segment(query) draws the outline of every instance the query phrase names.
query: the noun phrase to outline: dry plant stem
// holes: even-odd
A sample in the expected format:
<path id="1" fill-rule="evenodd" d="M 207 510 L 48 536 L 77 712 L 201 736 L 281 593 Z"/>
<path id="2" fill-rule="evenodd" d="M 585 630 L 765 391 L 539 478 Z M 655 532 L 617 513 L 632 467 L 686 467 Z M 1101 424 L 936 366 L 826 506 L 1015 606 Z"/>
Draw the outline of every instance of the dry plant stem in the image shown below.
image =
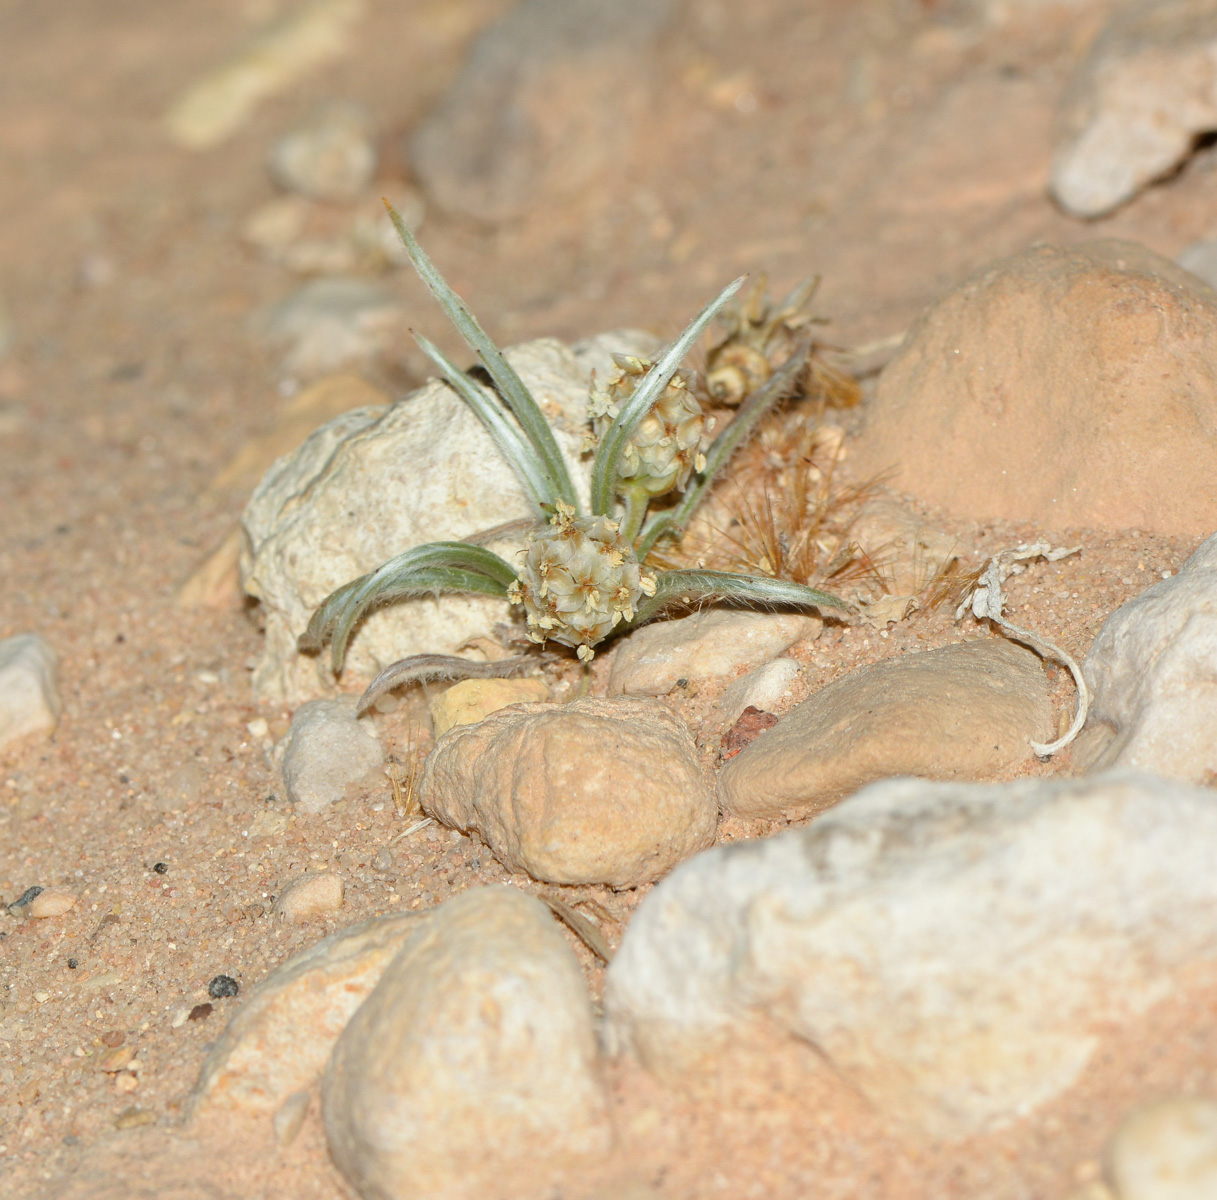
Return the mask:
<path id="1" fill-rule="evenodd" d="M 1031 742 L 1032 749 L 1040 758 L 1048 758 L 1068 746 L 1079 734 L 1087 718 L 1090 698 L 1088 689 L 1078 663 L 1062 649 L 1031 632 L 1000 618 L 991 618 L 1002 631 L 1013 640 L 1024 643 L 1043 657 L 1054 659 L 1067 667 L 1075 683 L 1078 699 L 1072 723 L 1066 733 L 1056 741 L 1046 744 Z"/>
<path id="2" fill-rule="evenodd" d="M 545 902 L 554 914 L 586 945 L 589 950 L 607 964 L 612 959 L 612 952 L 597 926 L 585 916 L 555 896 L 542 893 L 539 898 Z"/>
<path id="3" fill-rule="evenodd" d="M 1077 690 L 1077 705 L 1071 727 L 1060 739 L 1046 744 L 1031 742 L 1032 750 L 1041 758 L 1050 757 L 1070 744 L 1077 736 L 1084 724 L 1088 713 L 1090 697 L 1080 666 L 1065 651 L 1035 634 L 1007 621 L 1003 615 L 1004 599 L 1002 584 L 1006 576 L 1024 569 L 1020 564 L 1038 556 L 1052 562 L 1075 553 L 1076 549 L 1052 549 L 1047 542 L 1037 542 L 999 553 L 991 558 L 979 575 L 972 590 L 957 609 L 957 620 L 969 609 L 978 620 L 988 619 L 1009 637 L 1027 645 L 1043 657 L 1057 660 L 1069 669 Z"/>

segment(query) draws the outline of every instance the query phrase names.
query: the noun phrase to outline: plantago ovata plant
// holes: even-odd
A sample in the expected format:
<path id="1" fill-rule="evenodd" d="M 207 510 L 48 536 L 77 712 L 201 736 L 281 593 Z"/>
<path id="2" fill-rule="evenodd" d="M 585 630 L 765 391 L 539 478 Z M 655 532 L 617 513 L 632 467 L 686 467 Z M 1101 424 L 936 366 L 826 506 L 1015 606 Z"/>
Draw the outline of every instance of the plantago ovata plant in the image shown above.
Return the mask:
<path id="1" fill-rule="evenodd" d="M 481 539 L 418 545 L 332 593 L 317 610 L 299 641 L 301 651 L 316 652 L 329 642 L 334 672 L 341 670 L 349 640 L 360 619 L 374 607 L 424 594 L 463 592 L 502 597 L 523 608 L 530 640 L 568 646 L 585 662 L 612 632 L 640 624 L 674 603 L 725 600 L 751 606 L 846 607 L 829 593 L 789 581 L 701 569 L 647 570 L 644 560 L 658 538 L 680 533 L 712 480 L 765 414 L 793 384 L 810 350 L 810 340 L 745 401 L 725 431 L 702 452 L 706 422 L 679 365 L 711 319 L 744 282 L 737 279 L 708 304 L 655 363 L 622 357 L 618 375 L 603 389 L 593 388 L 589 406 L 594 442 L 590 512 L 583 512 L 553 432 L 522 380 L 431 262 L 393 208 L 388 209 L 415 268 L 493 380 L 497 395 L 481 387 L 421 334 L 415 338 L 442 376 L 481 420 L 519 480 L 532 506 L 534 523 L 518 568 L 477 542 Z M 486 664 L 443 655 L 419 655 L 385 667 L 362 697 L 361 709 L 392 688 L 417 679 L 482 677 L 515 673 L 534 661 L 524 656 Z M 651 500 L 674 491 L 682 492 L 679 502 L 647 519 Z"/>

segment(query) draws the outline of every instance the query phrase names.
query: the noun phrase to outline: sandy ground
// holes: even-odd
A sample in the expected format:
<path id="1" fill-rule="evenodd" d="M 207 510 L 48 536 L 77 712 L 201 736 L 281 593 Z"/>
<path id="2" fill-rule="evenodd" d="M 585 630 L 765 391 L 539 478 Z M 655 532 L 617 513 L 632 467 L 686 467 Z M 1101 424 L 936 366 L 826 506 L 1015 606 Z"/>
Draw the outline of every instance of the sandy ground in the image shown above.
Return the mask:
<path id="1" fill-rule="evenodd" d="M 325 97 L 356 98 L 376 113 L 389 151 L 453 76 L 470 37 L 503 6 L 490 0 L 375 1 L 349 52 L 260 108 L 232 141 L 199 155 L 172 147 L 157 120 L 176 94 L 276 8 L 253 0 L 182 4 L 9 1 L 0 10 L 0 288 L 19 338 L 0 368 L 0 637 L 38 631 L 62 654 L 65 710 L 57 736 L 0 751 L 0 894 L 8 903 L 32 884 L 70 886 L 81 898 L 66 917 L 36 923 L 0 916 L 0 1190 L 13 1197 L 39 1197 L 77 1163 L 119 1162 L 128 1181 L 196 1174 L 199 1131 L 174 1133 L 202 1058 L 237 1000 L 218 1000 L 208 1018 L 177 1023 L 221 972 L 248 988 L 291 952 L 372 913 L 428 906 L 474 884 L 509 878 L 480 845 L 434 826 L 405 839 L 387 782 L 268 839 L 249 836 L 257 813 L 287 807 L 255 720 L 280 736 L 291 714 L 253 704 L 247 674 L 260 649 L 256 622 L 243 612 L 182 612 L 174 594 L 242 511 L 244 493 L 207 491 L 208 481 L 251 439 L 271 429 L 283 404 L 277 358 L 252 331 L 253 317 L 298 282 L 240 245 L 239 222 L 275 191 L 262 164 L 270 141 Z M 1045 197 L 1054 104 L 1097 19 L 1086 5 L 989 30 L 958 5 L 890 1 L 750 0 L 748 4 L 690 3 L 683 35 L 664 46 L 661 96 L 643 144 L 593 193 L 494 230 L 428 215 L 425 243 L 501 343 L 634 325 L 669 334 L 733 273 L 766 270 L 779 290 L 817 271 L 833 340 L 846 347 L 900 332 L 933 295 L 982 263 L 1039 239 L 1130 236 L 1169 256 L 1211 231 L 1212 164 L 1203 156 L 1112 218 L 1085 226 L 1062 216 Z M 908 1142 L 807 1063 L 788 1062 L 764 1095 L 719 1086 L 677 1100 L 623 1068 L 612 1080 L 637 1182 L 661 1196 L 1062 1197 L 1095 1175 L 1098 1149 L 1132 1102 L 1169 1091 L 1217 1091 L 1217 988 L 1201 979 L 1132 1027 L 1113 1033 L 1078 1088 L 1013 1131 L 953 1147 Z M 1038 533 L 1084 552 L 1010 581 L 1018 618 L 1080 655 L 1110 610 L 1183 561 L 1195 540 L 949 523 L 967 561 Z M 330 1199 L 340 1194 L 314 1111 L 291 1147 L 278 1148 L 260 1128 L 207 1170 L 232 1196 Z M 877 658 L 970 635 L 941 608 L 891 630 L 834 627 L 800 649 L 812 687 Z M 269 901 L 302 866 L 333 865 L 348 880 L 347 904 L 332 918 L 289 928 L 270 919 Z M 402 272 L 386 278 L 416 323 L 455 348 L 417 282 Z M 403 340 L 371 377 L 396 392 L 421 378 L 421 362 Z M 116 1043 L 133 1044 L 144 1067 L 125 1093 L 94 1064 Z M 403 759 L 415 703 L 382 718 L 385 741 Z M 589 890 L 621 923 L 642 897 Z M 673 699 L 696 730 L 712 693 Z M 389 845 L 393 868 L 376 871 L 372 858 Z M 581 949 L 594 993 L 602 972 Z M 1068 758 L 1032 771 L 1068 771 Z M 724 837 L 761 832 L 728 824 Z"/>

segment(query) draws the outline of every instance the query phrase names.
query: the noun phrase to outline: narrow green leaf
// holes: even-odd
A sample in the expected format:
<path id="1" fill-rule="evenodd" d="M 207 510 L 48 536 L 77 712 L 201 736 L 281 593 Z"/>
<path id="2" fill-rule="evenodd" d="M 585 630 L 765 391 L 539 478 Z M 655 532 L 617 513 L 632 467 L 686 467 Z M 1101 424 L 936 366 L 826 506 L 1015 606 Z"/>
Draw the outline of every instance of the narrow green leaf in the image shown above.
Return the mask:
<path id="1" fill-rule="evenodd" d="M 509 564 L 490 550 L 461 542 L 438 542 L 417 546 L 388 561 L 375 571 L 350 582 L 329 596 L 314 614 L 298 644 L 302 651 L 317 651 L 330 642 L 333 668 L 336 674 L 341 669 L 350 635 L 358 621 L 370 608 L 411 596 L 439 592 L 470 592 L 504 597 L 516 573 Z"/>
<path id="2" fill-rule="evenodd" d="M 443 308 L 454 326 L 482 362 L 543 464 L 552 485 L 551 500 L 561 499 L 578 509 L 576 493 L 564 460 L 547 420 L 521 379 L 458 295 L 452 290 L 393 207 L 386 202 L 389 215 L 418 274 Z"/>
<path id="3" fill-rule="evenodd" d="M 440 370 L 445 380 L 471 408 L 487 429 L 507 463 L 513 470 L 529 497 L 536 515 L 540 516 L 553 499 L 552 483 L 531 445 L 525 441 L 518 427 L 512 423 L 496 401 L 466 374 L 458 369 L 429 339 L 415 331 L 414 337 L 420 347 Z"/>
<path id="4" fill-rule="evenodd" d="M 848 605 L 832 594 L 800 584 L 782 580 L 694 568 L 656 572 L 656 595 L 645 600 L 637 609 L 634 625 L 649 620 L 665 607 L 678 601 L 694 602 L 715 600 L 736 601 L 755 607 L 791 606 L 848 610 Z"/>
<path id="5" fill-rule="evenodd" d="M 742 276 L 723 289 L 716 298 L 704 307 L 648 373 L 625 404 L 600 442 L 593 463 L 591 491 L 591 507 L 594 514 L 610 515 L 615 504 L 621 457 L 629 438 L 652 407 L 695 342 L 711 319 L 740 287 L 747 276 Z"/>
<path id="6" fill-rule="evenodd" d="M 806 364 L 812 345 L 811 335 L 806 334 L 798 340 L 791 355 L 766 383 L 747 398 L 731 422 L 714 441 L 707 452 L 705 469 L 692 481 L 678 504 L 669 509 L 652 515 L 644 527 L 637 549 L 639 559 L 644 558 L 660 537 L 669 534 L 680 534 L 705 496 L 713 479 L 754 432 L 759 421 L 790 391 Z"/>

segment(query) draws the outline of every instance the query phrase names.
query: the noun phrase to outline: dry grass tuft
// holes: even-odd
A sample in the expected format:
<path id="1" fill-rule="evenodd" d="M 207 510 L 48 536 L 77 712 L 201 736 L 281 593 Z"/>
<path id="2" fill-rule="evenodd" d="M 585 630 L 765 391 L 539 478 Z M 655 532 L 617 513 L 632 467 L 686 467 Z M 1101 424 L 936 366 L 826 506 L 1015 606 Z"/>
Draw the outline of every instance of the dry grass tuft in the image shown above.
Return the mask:
<path id="1" fill-rule="evenodd" d="M 837 481 L 844 435 L 837 426 L 819 424 L 816 412 L 824 403 L 804 400 L 783 414 L 774 414 L 731 464 L 729 476 L 715 490 L 702 515 L 692 525 L 675 553 L 682 565 L 697 563 L 715 569 L 745 572 L 804 584 L 839 588 L 848 583 L 883 592 L 882 564 L 873 549 L 862 547 L 851 534 L 851 526 L 878 489 L 879 479 L 856 484 Z"/>
<path id="2" fill-rule="evenodd" d="M 395 758 L 389 762 L 385 769 L 392 788 L 395 813 L 400 820 L 408 820 L 419 815 L 421 808 L 419 787 L 422 773 L 422 735 L 421 724 L 412 721 L 407 728 L 404 744 L 404 763 Z"/>

